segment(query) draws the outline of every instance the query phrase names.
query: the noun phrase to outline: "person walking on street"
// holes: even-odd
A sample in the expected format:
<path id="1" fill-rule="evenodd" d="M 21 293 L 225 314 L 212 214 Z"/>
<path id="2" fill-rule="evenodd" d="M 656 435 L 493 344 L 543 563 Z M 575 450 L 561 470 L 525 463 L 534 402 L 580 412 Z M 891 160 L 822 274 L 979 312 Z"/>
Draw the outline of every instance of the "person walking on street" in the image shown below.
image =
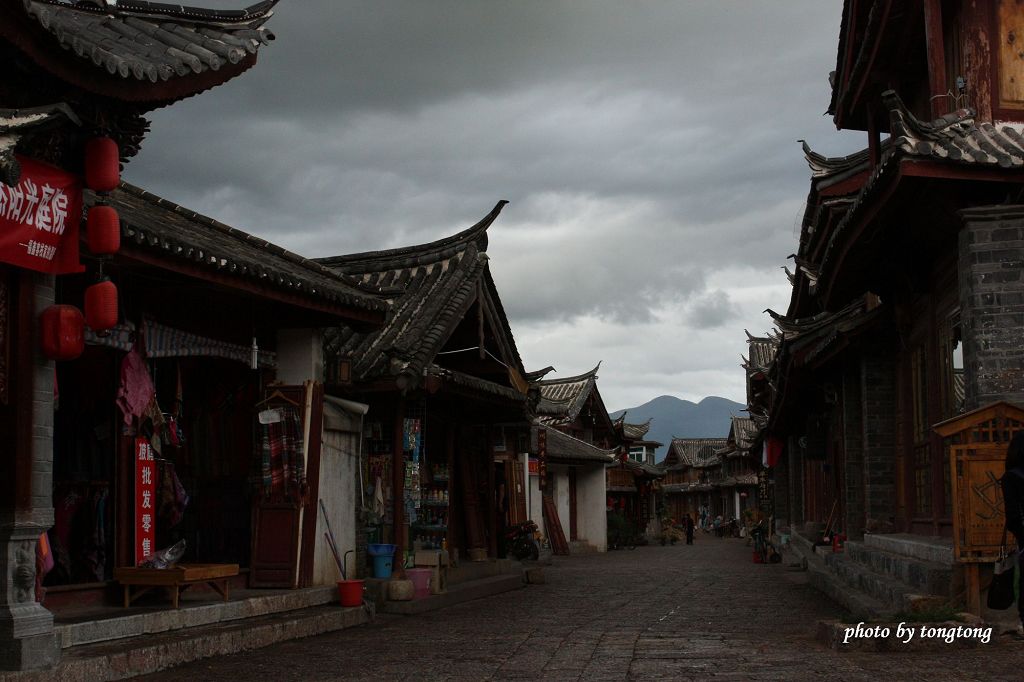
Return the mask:
<path id="1" fill-rule="evenodd" d="M 686 544 L 692 545 L 694 540 L 694 535 L 695 525 L 693 517 L 690 513 L 687 513 L 685 521 Z"/>
<path id="2" fill-rule="evenodd" d="M 1024 431 L 1016 433 L 1011 440 L 1007 452 L 1005 463 L 1005 473 L 1001 480 L 1004 503 L 1005 527 L 1015 538 L 1018 550 L 1018 562 L 1020 562 L 1020 552 L 1024 547 Z M 1019 565 L 1018 572 L 1018 612 L 1021 623 L 1017 628 L 1017 635 L 1024 635 L 1024 586 L 1021 585 L 1023 571 Z"/>

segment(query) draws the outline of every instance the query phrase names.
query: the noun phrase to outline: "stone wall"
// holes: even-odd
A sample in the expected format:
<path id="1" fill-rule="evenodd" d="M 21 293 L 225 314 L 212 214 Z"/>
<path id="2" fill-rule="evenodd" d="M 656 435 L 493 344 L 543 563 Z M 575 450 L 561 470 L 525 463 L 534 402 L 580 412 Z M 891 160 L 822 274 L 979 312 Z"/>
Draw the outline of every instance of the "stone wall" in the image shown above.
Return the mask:
<path id="1" fill-rule="evenodd" d="M 961 327 L 964 346 L 965 392 L 966 408 L 970 410 L 997 400 L 1024 403 L 1024 280 L 1024 205 L 986 207 L 962 211 L 965 227 L 960 231 L 958 268 L 961 311 Z"/>
<path id="2" fill-rule="evenodd" d="M 891 532 L 895 521 L 896 505 L 895 463 L 896 459 L 896 365 L 891 353 L 880 350 L 862 355 L 860 370 L 860 386 L 863 436 L 863 480 L 865 525 L 864 529 L 871 532 Z"/>
<path id="3" fill-rule="evenodd" d="M 854 540 L 862 539 L 865 527 L 865 498 L 864 481 L 866 477 L 863 443 L 864 437 L 862 418 L 861 385 L 859 372 L 856 363 L 844 368 L 841 385 L 842 437 L 844 455 L 845 507 L 845 522 L 844 529 L 848 538 Z"/>

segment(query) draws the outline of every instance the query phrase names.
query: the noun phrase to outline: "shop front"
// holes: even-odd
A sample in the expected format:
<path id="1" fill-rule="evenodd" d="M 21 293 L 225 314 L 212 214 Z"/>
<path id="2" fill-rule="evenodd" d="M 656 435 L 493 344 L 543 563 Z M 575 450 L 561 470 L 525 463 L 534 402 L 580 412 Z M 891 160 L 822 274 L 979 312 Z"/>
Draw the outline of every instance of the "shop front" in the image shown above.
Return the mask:
<path id="1" fill-rule="evenodd" d="M 337 578 L 324 568 L 319 500 L 353 481 L 327 463 L 324 389 L 318 380 L 319 327 L 344 322 L 365 327 L 382 322 L 385 302 L 318 267 L 283 258 L 279 249 L 127 184 L 105 198 L 120 214 L 121 248 L 103 261 L 86 260 L 87 272 L 61 277 L 53 293 L 56 306 L 80 304 L 99 271 L 117 288 L 116 323 L 102 330 L 84 329 L 84 350 L 78 357 L 57 362 L 53 382 L 53 523 L 45 535 L 53 560 L 52 569 L 40 572 L 39 596 L 60 622 L 114 604 L 163 603 L 159 592 L 145 594 L 138 569 L 160 562 L 163 551 L 173 549 L 176 562 L 217 568 L 216 589 L 304 587 Z M 339 505 L 355 507 L 352 493 Z M 192 586 L 190 594 L 206 589 L 206 583 Z M 203 262 L 187 255 L 203 252 Z"/>

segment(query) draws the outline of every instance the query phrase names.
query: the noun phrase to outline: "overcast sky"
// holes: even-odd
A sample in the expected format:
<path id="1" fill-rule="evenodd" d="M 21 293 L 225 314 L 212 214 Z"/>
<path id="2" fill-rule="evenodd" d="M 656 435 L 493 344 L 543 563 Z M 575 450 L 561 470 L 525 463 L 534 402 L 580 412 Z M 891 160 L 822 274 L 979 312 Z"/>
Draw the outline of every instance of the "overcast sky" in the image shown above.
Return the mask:
<path id="1" fill-rule="evenodd" d="M 373 0 L 282 1 L 268 24 L 278 39 L 260 51 L 258 65 L 228 84 L 153 114 L 153 130 L 124 177 L 167 198 L 307 256 L 316 257 L 429 242 L 477 223 L 501 198 L 511 201 L 489 232 L 491 268 L 528 371 L 552 364 L 562 377 L 588 370 L 602 360 L 599 386 L 609 409 L 628 408 L 665 393 L 692 400 L 715 394 L 745 403 L 740 356 L 746 353 L 745 328 L 760 335 L 770 327 L 764 308 L 786 309 L 790 288 L 781 267 L 794 249 L 810 179 L 797 139 L 828 155 L 845 155 L 867 143 L 861 134 L 836 132 L 825 112 L 829 101 L 828 73 L 834 66 L 842 0 L 739 1 Z M 193 5 L 238 7 L 211 0 Z"/>

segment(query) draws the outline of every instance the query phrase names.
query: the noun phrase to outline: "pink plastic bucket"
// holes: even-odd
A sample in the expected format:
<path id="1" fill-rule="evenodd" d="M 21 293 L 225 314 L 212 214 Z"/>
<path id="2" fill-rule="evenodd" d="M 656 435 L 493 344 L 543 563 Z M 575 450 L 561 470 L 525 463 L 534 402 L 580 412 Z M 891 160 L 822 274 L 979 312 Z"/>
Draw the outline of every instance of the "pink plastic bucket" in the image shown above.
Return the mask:
<path id="1" fill-rule="evenodd" d="M 412 581 L 414 586 L 414 599 L 421 599 L 430 596 L 430 584 L 433 571 L 431 568 L 410 568 L 405 570 L 408 579 Z"/>

